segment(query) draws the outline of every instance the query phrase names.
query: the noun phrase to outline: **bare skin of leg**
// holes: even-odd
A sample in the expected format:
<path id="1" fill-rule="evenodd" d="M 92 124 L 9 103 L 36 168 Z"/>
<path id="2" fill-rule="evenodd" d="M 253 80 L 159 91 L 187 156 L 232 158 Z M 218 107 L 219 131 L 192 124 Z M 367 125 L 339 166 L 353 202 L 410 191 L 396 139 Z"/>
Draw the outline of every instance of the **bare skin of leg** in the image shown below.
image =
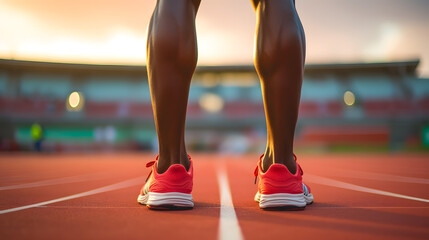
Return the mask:
<path id="1" fill-rule="evenodd" d="M 165 172 L 172 164 L 181 164 L 188 168 L 189 166 L 189 160 L 185 146 L 184 133 L 187 104 L 191 79 L 195 69 L 197 61 L 197 45 L 195 27 L 195 17 L 201 0 L 158 0 L 150 22 L 148 30 L 147 49 L 147 62 L 148 76 L 155 122 L 159 146 L 159 156 L 157 170 L 161 173 Z"/>
<path id="2" fill-rule="evenodd" d="M 253 5 L 257 16 L 257 20 L 254 61 L 256 69 L 260 78 L 261 82 L 267 126 L 267 144 L 263 161 L 262 166 L 265 172 L 273 163 L 278 163 L 286 165 L 290 172 L 296 173 L 296 165 L 293 155 L 293 140 L 298 114 L 305 57 L 305 37 L 303 28 L 295 8 L 295 4 L 294 0 L 252 0 Z"/>

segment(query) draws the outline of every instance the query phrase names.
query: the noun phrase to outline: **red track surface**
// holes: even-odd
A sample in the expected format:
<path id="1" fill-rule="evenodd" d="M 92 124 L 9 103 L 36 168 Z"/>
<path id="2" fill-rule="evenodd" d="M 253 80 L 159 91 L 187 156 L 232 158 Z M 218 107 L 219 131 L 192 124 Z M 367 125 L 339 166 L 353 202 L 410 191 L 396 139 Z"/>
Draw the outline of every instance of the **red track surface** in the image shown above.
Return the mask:
<path id="1" fill-rule="evenodd" d="M 153 160 L 154 155 L 144 154 L 101 154 L 43 155 L 22 154 L 18 155 L 0 155 L 0 211 L 60 198 L 95 189 L 137 177 L 142 177 L 141 183 L 123 188 L 22 210 L 0 214 L 0 239 L 205 239 L 217 239 L 221 207 L 217 174 L 221 167 L 226 167 L 233 202 L 241 231 L 245 239 L 311 238 L 316 239 L 429 239 L 429 203 L 425 202 L 346 189 L 317 182 L 322 177 L 374 189 L 425 199 L 429 199 L 429 155 L 379 154 L 317 155 L 299 154 L 299 160 L 314 194 L 315 202 L 303 211 L 293 212 L 261 211 L 253 199 L 257 187 L 253 183 L 253 171 L 259 155 L 244 155 L 236 156 L 192 154 L 195 166 L 194 192 L 195 208 L 189 211 L 152 211 L 136 203 L 136 197 L 149 171 L 144 165 L 148 161 Z M 35 183 L 32 187 L 19 184 Z"/>

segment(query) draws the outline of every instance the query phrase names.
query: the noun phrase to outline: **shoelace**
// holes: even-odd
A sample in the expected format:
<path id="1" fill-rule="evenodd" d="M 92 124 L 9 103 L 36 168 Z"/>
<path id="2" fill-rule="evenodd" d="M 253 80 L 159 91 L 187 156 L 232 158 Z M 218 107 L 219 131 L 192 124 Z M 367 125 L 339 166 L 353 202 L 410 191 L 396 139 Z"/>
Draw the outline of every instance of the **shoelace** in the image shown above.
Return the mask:
<path id="1" fill-rule="evenodd" d="M 159 157 L 159 155 L 157 155 L 156 159 L 154 161 L 150 161 L 147 163 L 146 164 L 146 168 L 148 168 L 154 165 L 158 159 Z M 147 182 L 152 173 L 153 169 L 152 169 L 148 175 L 145 181 L 146 182 Z"/>
<path id="2" fill-rule="evenodd" d="M 155 161 L 151 161 L 146 164 L 146 168 L 148 168 L 152 166 L 156 163 L 156 159 Z M 146 179 L 145 182 L 147 182 L 149 178 L 152 173 L 153 170 L 151 170 Z"/>
<path id="3" fill-rule="evenodd" d="M 255 180 L 254 183 L 255 184 L 257 183 L 257 179 L 259 172 L 259 161 L 254 171 Z M 295 154 L 293 154 L 295 162 L 296 162 L 297 167 L 300 172 L 301 175 L 305 174 L 304 173 L 302 169 L 298 163 L 297 162 L 297 158 Z M 261 160 L 264 155 L 263 153 L 260 157 Z"/>

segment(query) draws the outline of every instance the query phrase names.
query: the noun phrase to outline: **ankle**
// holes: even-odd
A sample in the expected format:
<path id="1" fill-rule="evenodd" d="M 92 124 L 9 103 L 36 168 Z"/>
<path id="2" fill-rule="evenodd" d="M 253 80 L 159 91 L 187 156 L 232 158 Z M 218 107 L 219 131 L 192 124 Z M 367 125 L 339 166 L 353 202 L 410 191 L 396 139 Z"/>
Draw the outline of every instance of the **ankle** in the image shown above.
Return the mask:
<path id="1" fill-rule="evenodd" d="M 266 172 L 272 164 L 281 164 L 285 165 L 292 174 L 295 174 L 297 169 L 295 159 L 293 155 L 294 154 L 286 155 L 276 155 L 272 153 L 266 152 L 263 157 L 261 165 L 263 172 Z"/>
<path id="2" fill-rule="evenodd" d="M 189 170 L 190 165 L 190 161 L 187 154 L 181 155 L 178 156 L 180 157 L 173 157 L 169 155 L 162 155 L 160 154 L 158 158 L 157 168 L 157 172 L 159 173 L 163 173 L 168 170 L 168 168 L 172 165 L 176 164 L 180 164 L 184 166 L 186 170 Z"/>

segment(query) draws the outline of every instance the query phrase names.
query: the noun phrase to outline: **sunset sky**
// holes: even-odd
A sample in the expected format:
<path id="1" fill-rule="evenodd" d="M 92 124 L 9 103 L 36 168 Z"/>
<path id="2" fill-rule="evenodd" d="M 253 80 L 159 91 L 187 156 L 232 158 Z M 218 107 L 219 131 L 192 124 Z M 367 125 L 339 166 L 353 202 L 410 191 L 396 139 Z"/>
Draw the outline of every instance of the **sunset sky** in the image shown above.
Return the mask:
<path id="1" fill-rule="evenodd" d="M 27 59 L 31 60 L 109 64 L 145 64 L 146 28 L 156 0 L 0 0 L 0 58 Z M 307 63 L 358 62 L 405 60 L 420 58 L 422 62 L 419 71 L 422 76 L 429 77 L 429 0 L 296 0 L 298 10 L 306 32 L 307 40 Z M 197 18 L 197 24 L 199 51 L 199 65 L 252 64 L 253 39 L 255 23 L 255 16 L 249 0 L 203 0 Z"/>

